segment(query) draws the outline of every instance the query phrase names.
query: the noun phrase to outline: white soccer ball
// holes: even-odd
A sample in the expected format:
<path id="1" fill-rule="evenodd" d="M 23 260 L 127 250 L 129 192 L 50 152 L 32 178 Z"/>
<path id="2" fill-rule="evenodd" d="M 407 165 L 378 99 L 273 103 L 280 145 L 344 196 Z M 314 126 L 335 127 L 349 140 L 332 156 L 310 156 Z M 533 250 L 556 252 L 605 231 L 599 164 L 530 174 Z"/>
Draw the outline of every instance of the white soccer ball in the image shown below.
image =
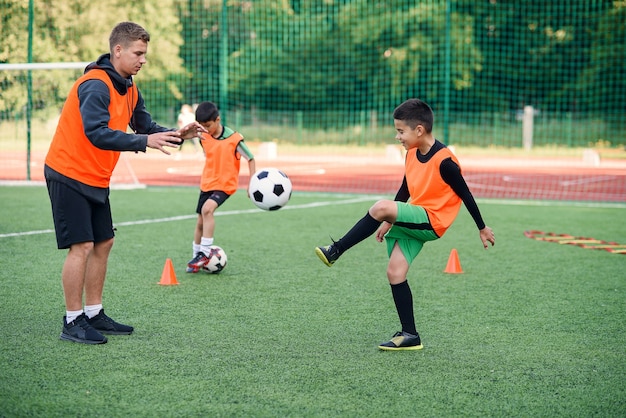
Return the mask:
<path id="1" fill-rule="evenodd" d="M 258 170 L 251 176 L 248 190 L 249 196 L 253 203 L 261 209 L 271 211 L 278 210 L 287 204 L 291 196 L 292 190 L 292 184 L 288 176 L 283 172 L 276 168 L 263 168 Z"/>
<path id="2" fill-rule="evenodd" d="M 213 274 L 221 272 L 225 267 L 227 263 L 227 256 L 225 252 L 221 247 L 214 245 L 213 244 L 210 248 L 209 254 L 207 254 L 209 261 L 202 267 L 203 271 L 209 273 Z"/>

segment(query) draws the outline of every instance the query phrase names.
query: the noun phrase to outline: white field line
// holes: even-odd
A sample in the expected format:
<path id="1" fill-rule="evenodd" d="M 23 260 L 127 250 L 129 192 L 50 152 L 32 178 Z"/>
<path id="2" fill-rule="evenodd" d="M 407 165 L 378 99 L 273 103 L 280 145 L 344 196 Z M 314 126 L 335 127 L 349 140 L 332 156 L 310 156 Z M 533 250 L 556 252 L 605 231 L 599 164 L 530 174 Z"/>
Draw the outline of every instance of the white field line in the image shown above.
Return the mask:
<path id="1" fill-rule="evenodd" d="M 488 204 L 508 205 L 517 206 L 559 206 L 597 208 L 609 208 L 626 209 L 626 204 L 618 203 L 605 203 L 558 201 L 545 201 L 525 200 L 503 199 L 476 199 L 481 205 Z M 373 202 L 386 197 L 375 195 L 365 195 L 354 198 L 334 201 L 322 201 L 299 205 L 285 206 L 281 211 L 289 210 L 306 209 L 334 205 L 342 205 L 369 201 Z M 168 222 L 192 219 L 196 219 L 197 214 L 170 217 L 115 223 L 114 226 L 129 226 Z M 0 239 L 5 238 L 54 233 L 53 229 L 38 230 L 0 234 Z M 252 209 L 215 212 L 214 216 L 223 216 L 247 214 L 261 214 L 267 212 L 254 208 Z"/>
<path id="2" fill-rule="evenodd" d="M 283 211 L 287 210 L 306 209 L 334 205 L 341 205 L 369 201 L 373 202 L 380 199 L 381 196 L 369 195 L 367 196 L 360 196 L 355 198 L 335 201 L 322 201 L 299 205 L 286 206 L 279 210 Z M 198 218 L 196 213 L 191 215 L 184 215 L 171 217 L 151 219 L 114 223 L 114 227 L 140 225 L 158 223 L 177 221 Z M 0 234 L 0 239 L 3 238 L 54 233 L 54 229 L 45 229 L 43 230 L 38 230 Z M 261 214 L 266 212 L 257 208 L 252 209 L 215 212 L 214 216 L 223 216 L 247 214 Z"/>

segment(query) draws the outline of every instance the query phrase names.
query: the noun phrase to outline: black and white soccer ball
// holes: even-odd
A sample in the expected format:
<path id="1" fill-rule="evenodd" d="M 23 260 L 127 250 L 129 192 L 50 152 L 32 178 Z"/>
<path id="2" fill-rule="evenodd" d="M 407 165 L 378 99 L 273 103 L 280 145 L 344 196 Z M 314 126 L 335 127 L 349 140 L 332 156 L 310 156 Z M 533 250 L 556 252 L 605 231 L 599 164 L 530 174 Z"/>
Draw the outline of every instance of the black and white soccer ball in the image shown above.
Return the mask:
<path id="1" fill-rule="evenodd" d="M 288 176 L 283 172 L 276 168 L 263 168 L 258 170 L 251 176 L 248 191 L 249 197 L 256 206 L 263 210 L 274 211 L 279 209 L 286 205 L 291 197 L 292 189 L 292 184 Z"/>
<path id="2" fill-rule="evenodd" d="M 211 245 L 208 256 L 209 260 L 202 268 L 203 272 L 214 274 L 219 273 L 226 267 L 227 261 L 227 256 L 224 250 L 220 247 L 216 245 Z"/>

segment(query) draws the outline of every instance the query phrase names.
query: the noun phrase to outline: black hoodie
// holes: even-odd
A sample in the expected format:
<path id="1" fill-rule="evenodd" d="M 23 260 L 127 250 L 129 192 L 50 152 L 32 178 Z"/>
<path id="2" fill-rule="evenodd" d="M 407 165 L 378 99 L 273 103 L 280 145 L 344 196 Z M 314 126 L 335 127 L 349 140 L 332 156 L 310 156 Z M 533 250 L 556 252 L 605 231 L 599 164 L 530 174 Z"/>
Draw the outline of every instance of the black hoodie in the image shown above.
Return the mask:
<path id="1" fill-rule="evenodd" d="M 122 151 L 146 151 L 147 134 L 172 130 L 161 126 L 155 123 L 146 108 L 145 103 L 139 90 L 137 104 L 132 113 L 130 126 L 135 134 L 130 134 L 120 131 L 108 129 L 110 94 L 107 86 L 101 80 L 87 80 L 78 87 L 78 96 L 80 103 L 80 111 L 86 136 L 96 147 L 107 150 Z M 127 95 L 133 82 L 132 77 L 124 78 L 117 72 L 110 61 L 110 54 L 102 54 L 97 61 L 86 66 L 85 73 L 93 69 L 105 70 L 112 81 L 115 88 L 120 95 Z"/>
<path id="2" fill-rule="evenodd" d="M 139 90 L 137 104 L 132 113 L 130 126 L 134 133 L 128 133 L 117 130 L 113 130 L 108 127 L 110 116 L 108 108 L 110 103 L 110 94 L 109 89 L 105 83 L 97 79 L 90 79 L 82 83 L 78 88 L 79 107 L 86 136 L 98 148 L 115 151 L 146 151 L 148 134 L 173 130 L 161 126 L 155 123 L 146 109 L 144 101 Z M 108 197 L 109 190 L 90 186 L 65 176 L 46 165 L 44 169 L 44 174 L 47 181 L 55 181 L 63 183 L 69 186 L 86 197 L 101 204 L 105 203 Z M 85 73 L 93 69 L 102 69 L 109 75 L 117 92 L 122 95 L 128 94 L 133 82 L 132 77 L 124 78 L 115 70 L 110 61 L 110 54 L 102 54 L 97 61 L 86 66 Z"/>

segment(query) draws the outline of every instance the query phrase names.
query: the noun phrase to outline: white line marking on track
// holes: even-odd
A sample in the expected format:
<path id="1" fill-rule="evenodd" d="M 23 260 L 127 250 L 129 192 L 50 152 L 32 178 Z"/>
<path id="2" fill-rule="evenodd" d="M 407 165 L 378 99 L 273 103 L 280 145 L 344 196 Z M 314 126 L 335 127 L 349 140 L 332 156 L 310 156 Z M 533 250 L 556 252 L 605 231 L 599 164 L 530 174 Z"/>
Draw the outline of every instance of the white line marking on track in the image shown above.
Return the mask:
<path id="1" fill-rule="evenodd" d="M 560 181 L 559 184 L 564 187 L 571 186 L 587 184 L 613 180 L 617 177 L 613 176 L 601 176 L 599 177 L 590 177 L 567 181 Z"/>

